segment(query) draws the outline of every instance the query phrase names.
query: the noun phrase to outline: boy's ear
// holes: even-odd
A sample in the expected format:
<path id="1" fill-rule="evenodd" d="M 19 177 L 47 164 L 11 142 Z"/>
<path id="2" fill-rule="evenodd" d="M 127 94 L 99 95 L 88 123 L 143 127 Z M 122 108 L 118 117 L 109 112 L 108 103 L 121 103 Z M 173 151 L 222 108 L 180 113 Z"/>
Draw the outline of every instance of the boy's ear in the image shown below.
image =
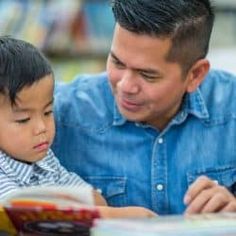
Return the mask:
<path id="1" fill-rule="evenodd" d="M 190 93 L 196 90 L 202 82 L 204 79 L 210 68 L 210 64 L 208 60 L 206 59 L 200 59 L 191 67 L 188 73 L 187 77 L 188 83 L 186 92 Z"/>

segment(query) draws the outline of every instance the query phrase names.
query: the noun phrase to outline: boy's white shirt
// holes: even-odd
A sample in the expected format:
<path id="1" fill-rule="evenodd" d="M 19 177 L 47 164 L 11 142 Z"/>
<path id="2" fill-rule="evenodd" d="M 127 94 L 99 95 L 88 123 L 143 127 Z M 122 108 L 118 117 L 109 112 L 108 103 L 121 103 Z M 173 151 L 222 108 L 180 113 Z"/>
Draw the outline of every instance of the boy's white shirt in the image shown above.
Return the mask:
<path id="1" fill-rule="evenodd" d="M 87 204 L 92 206 L 93 202 L 92 186 L 87 183 L 77 175 L 75 173 L 69 172 L 62 166 L 59 161 L 55 156 L 53 152 L 49 149 L 46 156 L 41 160 L 31 165 L 21 162 L 10 157 L 7 154 L 0 150 L 0 172 L 1 182 L 2 188 L 0 185 L 0 200 L 3 200 L 5 198 L 14 197 L 14 194 L 31 194 L 42 193 L 51 195 L 60 193 L 59 192 L 73 196 L 76 198 L 76 195 Z M 5 188 L 6 192 L 3 192 Z"/>

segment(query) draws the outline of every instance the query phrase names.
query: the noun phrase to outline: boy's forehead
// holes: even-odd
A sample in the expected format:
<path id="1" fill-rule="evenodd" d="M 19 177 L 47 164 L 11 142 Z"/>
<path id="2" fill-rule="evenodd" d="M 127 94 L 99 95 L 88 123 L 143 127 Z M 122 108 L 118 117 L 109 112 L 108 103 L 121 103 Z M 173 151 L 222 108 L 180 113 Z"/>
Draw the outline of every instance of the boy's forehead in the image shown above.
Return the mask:
<path id="1" fill-rule="evenodd" d="M 19 98 L 23 96 L 27 96 L 29 93 L 32 97 L 33 98 L 31 99 L 36 98 L 42 94 L 49 93 L 53 91 L 54 87 L 54 81 L 52 77 L 48 75 L 39 80 L 35 81 L 33 84 L 24 86 L 17 94 L 17 95 Z"/>
<path id="2" fill-rule="evenodd" d="M 13 110 L 13 106 L 14 106 L 11 102 L 9 96 L 5 94 L 0 93 L 0 113 L 3 119 L 5 119 L 4 117 L 9 115 L 12 114 Z"/>
<path id="3" fill-rule="evenodd" d="M 28 109 L 36 107 L 40 107 L 45 106 L 52 103 L 53 99 L 54 82 L 52 78 L 53 77 L 47 76 L 42 79 L 29 86 L 24 87 L 16 96 L 16 105 L 14 106 L 14 110 L 24 109 Z"/>
<path id="4" fill-rule="evenodd" d="M 10 107 L 10 100 L 8 96 L 8 95 L 1 93 L 0 94 L 0 106 L 7 105 L 8 103 Z"/>
<path id="5" fill-rule="evenodd" d="M 11 106 L 16 105 L 27 97 L 27 94 L 33 99 L 40 95 L 41 93 L 45 95 L 45 94 L 51 97 L 53 97 L 54 83 L 54 77 L 51 73 L 37 80 L 32 84 L 28 84 L 24 85 L 21 89 L 11 87 L 9 88 L 5 88 L 4 91 L 0 91 L 0 105 L 3 104 L 9 103 Z M 10 95 L 10 94 L 12 94 L 14 98 L 13 102 Z"/>

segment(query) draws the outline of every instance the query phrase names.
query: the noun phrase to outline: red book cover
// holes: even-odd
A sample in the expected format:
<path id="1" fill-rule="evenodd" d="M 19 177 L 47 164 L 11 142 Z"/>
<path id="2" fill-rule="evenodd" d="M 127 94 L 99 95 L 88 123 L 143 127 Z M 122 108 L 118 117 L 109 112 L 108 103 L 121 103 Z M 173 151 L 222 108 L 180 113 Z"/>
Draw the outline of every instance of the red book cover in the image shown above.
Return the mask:
<path id="1" fill-rule="evenodd" d="M 87 191 L 80 194 L 76 189 L 66 188 L 62 187 L 58 188 L 44 188 L 35 187 L 25 190 L 21 190 L 8 197 L 4 204 L 2 204 L 9 218 L 16 229 L 16 231 L 28 236 L 29 235 L 89 235 L 89 231 L 92 226 L 94 219 L 101 217 L 97 209 L 93 204 L 93 199 L 92 192 Z"/>

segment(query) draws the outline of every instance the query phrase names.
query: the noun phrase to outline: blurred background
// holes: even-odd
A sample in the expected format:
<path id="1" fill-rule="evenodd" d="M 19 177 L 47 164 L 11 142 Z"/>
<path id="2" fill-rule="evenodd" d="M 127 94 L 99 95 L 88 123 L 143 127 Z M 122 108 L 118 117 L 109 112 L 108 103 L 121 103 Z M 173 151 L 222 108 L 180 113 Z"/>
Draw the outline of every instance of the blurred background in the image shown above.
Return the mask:
<path id="1" fill-rule="evenodd" d="M 13 36 L 31 42 L 45 53 L 52 63 L 57 80 L 70 81 L 77 73 L 96 73 L 104 70 L 107 56 L 110 46 L 114 24 L 114 20 L 112 14 L 109 4 L 109 0 L 12 0 L 0 0 L 0 34 Z M 212 67 L 224 69 L 236 73 L 236 0 L 213 0 L 216 11 L 216 20 L 214 28 L 208 57 L 212 63 Z"/>
<path id="2" fill-rule="evenodd" d="M 210 59 L 212 67 L 226 70 L 232 72 L 236 74 L 236 0 L 212 0 L 215 7 L 216 13 L 215 25 L 213 31 L 208 58 Z"/>

